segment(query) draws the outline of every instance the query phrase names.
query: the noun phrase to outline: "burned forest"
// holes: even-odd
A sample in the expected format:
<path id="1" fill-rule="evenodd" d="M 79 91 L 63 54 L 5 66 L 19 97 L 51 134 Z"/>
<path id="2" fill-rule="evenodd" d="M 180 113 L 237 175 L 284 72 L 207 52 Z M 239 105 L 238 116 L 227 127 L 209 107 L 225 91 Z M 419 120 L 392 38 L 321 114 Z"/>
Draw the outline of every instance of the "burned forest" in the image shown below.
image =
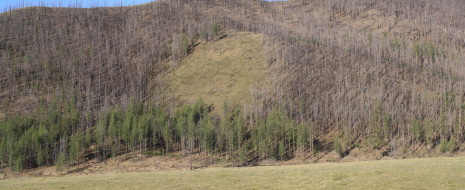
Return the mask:
<path id="1" fill-rule="evenodd" d="M 55 164 L 58 170 L 95 159 L 101 162 L 120 156 L 136 159 L 148 155 L 166 155 L 177 152 L 186 157 L 203 155 L 206 166 L 224 160 L 232 166 L 254 165 L 266 160 L 282 161 L 291 160 L 318 160 L 330 152 L 335 152 L 339 159 L 350 156 L 356 148 L 360 154 L 376 152 L 376 158 L 385 157 L 402 158 L 432 155 L 451 154 L 462 151 L 465 140 L 465 17 L 465 2 L 461 0 L 296 0 L 270 2 L 257 0 L 159 0 L 147 4 L 124 7 L 72 8 L 30 7 L 0 12 L 0 169 L 21 171 Z M 200 80 L 199 86 L 217 85 L 212 90 L 198 91 L 194 88 L 178 92 Z M 188 64 L 206 64 L 195 74 L 187 74 L 198 67 Z M 237 82 L 245 71 L 249 72 L 241 83 Z M 174 76 L 185 77 L 179 83 Z M 236 43 L 243 35 L 248 39 Z M 216 99 L 207 97 L 220 93 Z M 246 64 L 263 64 L 258 67 Z"/>

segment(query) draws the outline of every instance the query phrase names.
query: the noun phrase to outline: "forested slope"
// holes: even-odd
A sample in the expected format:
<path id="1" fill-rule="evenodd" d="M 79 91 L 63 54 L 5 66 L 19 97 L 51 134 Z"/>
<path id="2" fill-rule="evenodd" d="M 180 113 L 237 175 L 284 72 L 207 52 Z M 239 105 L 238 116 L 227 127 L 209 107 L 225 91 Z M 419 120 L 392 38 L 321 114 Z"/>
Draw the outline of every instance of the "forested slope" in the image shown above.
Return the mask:
<path id="1" fill-rule="evenodd" d="M 209 155 L 222 155 L 227 160 L 240 165 L 252 164 L 268 158 L 283 160 L 295 158 L 309 159 L 319 154 L 335 150 L 341 157 L 346 156 L 356 147 L 380 151 L 382 156 L 404 157 L 415 153 L 419 146 L 429 151 L 454 152 L 459 150 L 464 140 L 464 60 L 463 51 L 465 47 L 463 11 L 465 3 L 459 0 L 383 0 L 379 1 L 299 0 L 280 2 L 212 0 L 163 0 L 139 6 L 91 9 L 35 7 L 10 11 L 0 15 L 0 100 L 1 104 L 0 119 L 0 154 L 1 166 L 18 170 L 53 164 L 63 165 L 80 163 L 92 157 L 103 161 L 111 156 L 144 154 L 148 150 L 159 150 L 165 152 L 182 151 L 187 155 L 202 153 Z M 247 103 L 225 103 L 218 112 L 213 112 L 216 105 L 200 101 L 183 101 L 169 94 L 176 69 L 193 62 L 189 58 L 200 44 L 221 44 L 227 34 L 246 31 L 263 35 L 264 62 L 269 85 L 250 89 Z M 255 57 L 250 60 L 262 60 Z"/>

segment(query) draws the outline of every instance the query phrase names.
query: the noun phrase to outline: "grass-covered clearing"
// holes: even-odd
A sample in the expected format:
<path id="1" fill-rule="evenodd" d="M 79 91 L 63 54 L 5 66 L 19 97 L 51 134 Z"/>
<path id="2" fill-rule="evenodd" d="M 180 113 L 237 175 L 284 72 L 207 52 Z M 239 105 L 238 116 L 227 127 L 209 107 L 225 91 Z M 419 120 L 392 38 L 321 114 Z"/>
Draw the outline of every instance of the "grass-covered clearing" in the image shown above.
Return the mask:
<path id="1" fill-rule="evenodd" d="M 0 189 L 109 189 L 113 190 L 118 189 L 465 189 L 465 157 L 457 157 L 455 158 L 439 158 L 419 159 L 374 161 L 343 163 L 333 163 L 302 165 L 234 168 L 212 168 L 190 171 L 186 170 L 180 171 L 165 171 L 134 173 L 116 173 L 55 177 L 25 178 L 15 178 L 0 181 Z"/>
<path id="2" fill-rule="evenodd" d="M 255 86 L 262 86 L 266 78 L 265 56 L 262 41 L 263 35 L 247 32 L 230 33 L 224 38 L 214 42 L 208 43 L 203 43 L 197 46 L 193 52 L 189 55 L 173 70 L 168 78 L 173 96 L 183 101 L 193 102 L 201 98 L 208 104 L 213 104 L 216 110 L 222 110 L 225 100 L 230 104 L 240 105 L 250 100 L 250 90 Z"/>

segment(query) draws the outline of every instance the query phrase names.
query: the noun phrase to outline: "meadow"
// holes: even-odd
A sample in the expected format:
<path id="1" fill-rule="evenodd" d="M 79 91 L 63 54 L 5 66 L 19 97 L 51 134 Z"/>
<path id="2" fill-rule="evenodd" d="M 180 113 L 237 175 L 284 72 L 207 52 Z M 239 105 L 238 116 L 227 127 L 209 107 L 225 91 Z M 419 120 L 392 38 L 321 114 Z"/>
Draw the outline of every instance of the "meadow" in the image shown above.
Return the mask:
<path id="1" fill-rule="evenodd" d="M 20 178 L 13 178 L 0 181 L 0 189 L 110 189 L 114 190 L 119 189 L 461 189 L 465 188 L 465 157 L 453 157 L 448 158 L 438 158 L 391 160 L 316 164 L 300 165 L 265 166 L 234 168 L 212 168 L 193 170 L 159 171 L 151 172 L 115 173 L 80 175 L 74 175 L 54 177 Z"/>

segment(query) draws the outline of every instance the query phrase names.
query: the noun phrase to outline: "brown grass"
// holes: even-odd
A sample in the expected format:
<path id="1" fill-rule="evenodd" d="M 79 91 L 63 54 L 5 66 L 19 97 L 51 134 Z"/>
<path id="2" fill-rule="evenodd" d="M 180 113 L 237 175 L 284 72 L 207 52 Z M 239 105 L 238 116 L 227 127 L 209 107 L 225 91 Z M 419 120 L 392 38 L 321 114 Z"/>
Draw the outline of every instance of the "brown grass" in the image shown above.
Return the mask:
<path id="1" fill-rule="evenodd" d="M 368 189 L 460 189 L 465 187 L 465 157 L 456 157 L 454 158 L 439 158 L 396 160 L 370 161 L 362 162 L 314 164 L 308 165 L 257 167 L 235 168 L 212 168 L 190 171 L 186 170 L 166 171 L 95 174 L 78 176 L 27 178 L 17 178 L 0 181 L 0 189 L 113 189 L 236 189 Z"/>
<path id="2" fill-rule="evenodd" d="M 241 104 L 250 101 L 250 90 L 259 85 L 263 85 L 266 80 L 266 70 L 262 40 L 263 36 L 259 34 L 245 32 L 233 33 L 222 39 L 211 43 L 199 44 L 192 53 L 181 62 L 168 78 L 171 88 L 171 93 L 177 99 L 183 101 L 192 102 L 201 98 L 208 104 L 212 104 L 216 110 L 222 110 L 225 100 L 230 104 Z"/>

